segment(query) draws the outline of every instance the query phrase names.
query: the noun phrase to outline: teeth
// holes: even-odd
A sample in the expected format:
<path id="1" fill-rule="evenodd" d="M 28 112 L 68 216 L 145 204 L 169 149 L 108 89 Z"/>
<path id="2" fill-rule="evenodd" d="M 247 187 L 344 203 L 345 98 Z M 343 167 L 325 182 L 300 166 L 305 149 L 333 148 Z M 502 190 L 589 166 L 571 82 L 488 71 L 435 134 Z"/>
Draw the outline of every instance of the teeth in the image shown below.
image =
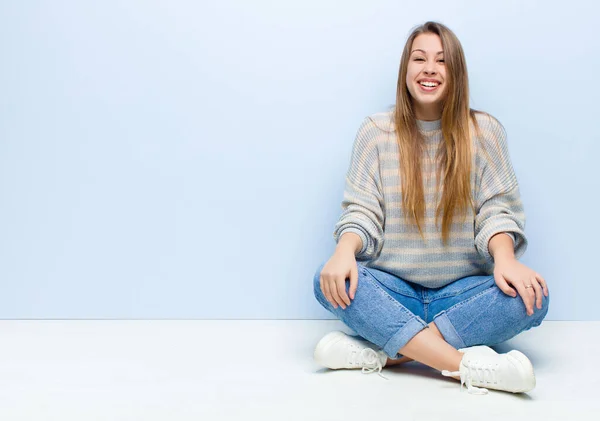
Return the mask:
<path id="1" fill-rule="evenodd" d="M 420 84 L 427 87 L 433 87 L 438 86 L 438 83 L 432 82 L 421 82 Z"/>

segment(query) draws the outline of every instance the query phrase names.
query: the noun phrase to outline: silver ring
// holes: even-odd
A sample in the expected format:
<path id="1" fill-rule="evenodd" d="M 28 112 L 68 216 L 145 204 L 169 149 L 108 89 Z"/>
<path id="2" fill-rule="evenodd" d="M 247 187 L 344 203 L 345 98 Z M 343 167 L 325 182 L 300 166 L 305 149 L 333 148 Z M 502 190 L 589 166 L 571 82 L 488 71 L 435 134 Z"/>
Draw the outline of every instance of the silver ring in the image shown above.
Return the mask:
<path id="1" fill-rule="evenodd" d="M 533 288 L 533 286 L 532 285 L 528 285 L 524 287 L 527 289 L 528 288 Z"/>

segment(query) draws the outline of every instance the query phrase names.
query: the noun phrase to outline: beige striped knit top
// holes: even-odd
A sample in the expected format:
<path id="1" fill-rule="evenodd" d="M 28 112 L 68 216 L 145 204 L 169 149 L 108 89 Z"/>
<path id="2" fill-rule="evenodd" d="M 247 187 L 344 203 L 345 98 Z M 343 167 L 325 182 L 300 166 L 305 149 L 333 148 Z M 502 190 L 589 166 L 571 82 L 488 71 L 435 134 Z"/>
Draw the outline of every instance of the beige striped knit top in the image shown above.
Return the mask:
<path id="1" fill-rule="evenodd" d="M 493 261 L 488 249 L 488 243 L 493 234 L 507 232 L 513 239 L 516 258 L 520 257 L 526 249 L 527 241 L 524 233 L 525 217 L 517 180 L 509 156 L 504 129 L 498 121 L 484 114 L 476 114 L 482 136 L 472 140 L 472 160 L 471 183 L 475 212 L 469 211 L 465 220 L 456 217 L 451 226 L 449 242 L 445 247 L 442 242 L 441 221 L 436 224 L 435 213 L 442 194 L 435 195 L 437 180 L 435 160 L 437 149 L 442 143 L 441 121 L 417 121 L 426 143 L 422 166 L 426 206 L 425 219 L 422 224 L 423 239 L 414 223 L 405 222 L 403 215 L 398 151 L 392 111 L 367 116 L 359 128 L 353 147 L 350 165 L 347 173 L 341 215 L 334 229 L 336 243 L 345 232 L 353 232 L 361 236 L 363 247 L 355 256 L 363 265 L 391 273 L 402 279 L 430 288 L 439 288 L 467 276 L 489 274 L 493 272 Z"/>

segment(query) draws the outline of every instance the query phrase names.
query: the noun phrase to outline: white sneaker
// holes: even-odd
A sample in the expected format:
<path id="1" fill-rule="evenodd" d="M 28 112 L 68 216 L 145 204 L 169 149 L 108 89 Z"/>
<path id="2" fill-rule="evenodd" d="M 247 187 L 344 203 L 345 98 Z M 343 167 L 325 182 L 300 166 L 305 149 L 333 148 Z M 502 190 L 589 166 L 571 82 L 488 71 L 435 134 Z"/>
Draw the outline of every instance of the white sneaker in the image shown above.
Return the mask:
<path id="1" fill-rule="evenodd" d="M 334 331 L 324 336 L 317 344 L 314 353 L 314 358 L 317 363 L 325 367 L 332 369 L 355 369 L 362 368 L 362 373 L 370 373 L 377 371 L 380 376 L 386 378 L 380 374 L 387 361 L 387 355 L 381 350 L 374 345 L 368 342 L 346 334 L 340 331 Z"/>
<path id="2" fill-rule="evenodd" d="M 487 394 L 489 390 L 477 386 L 517 393 L 527 392 L 533 389 L 536 383 L 533 367 L 529 359 L 521 352 L 514 350 L 504 354 L 492 354 L 488 352 L 467 351 L 461 360 L 459 371 L 451 372 L 443 369 L 442 376 L 459 376 L 461 381 L 461 392 L 463 384 L 466 384 L 469 394 Z"/>
<path id="3" fill-rule="evenodd" d="M 474 352 L 479 354 L 492 355 L 497 354 L 497 352 L 488 346 L 482 345 L 478 345 L 480 346 L 475 346 L 458 349 L 458 351 L 463 353 L 470 352 Z"/>

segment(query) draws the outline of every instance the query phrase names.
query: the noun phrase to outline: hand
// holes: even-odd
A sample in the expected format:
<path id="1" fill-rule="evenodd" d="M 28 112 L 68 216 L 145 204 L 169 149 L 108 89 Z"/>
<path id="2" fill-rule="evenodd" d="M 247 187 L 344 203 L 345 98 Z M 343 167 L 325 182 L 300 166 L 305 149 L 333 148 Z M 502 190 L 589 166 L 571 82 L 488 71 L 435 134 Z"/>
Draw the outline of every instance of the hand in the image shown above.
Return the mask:
<path id="1" fill-rule="evenodd" d="M 344 309 L 350 305 L 350 300 L 354 298 L 358 283 L 358 271 L 354 253 L 350 250 L 341 249 L 336 251 L 323 268 L 320 275 L 320 285 L 322 293 L 335 309 L 340 306 Z M 346 292 L 346 278 L 350 278 L 349 298 Z"/>
<path id="2" fill-rule="evenodd" d="M 505 294 L 516 297 L 514 287 L 522 298 L 529 316 L 533 315 L 534 311 L 533 307 L 535 303 L 540 310 L 542 306 L 542 294 L 548 297 L 548 290 L 546 282 L 543 277 L 514 258 L 502 260 L 496 262 L 494 270 L 494 276 L 496 284 Z M 529 284 L 533 288 L 526 288 Z M 509 284 L 513 287 L 512 289 Z"/>

